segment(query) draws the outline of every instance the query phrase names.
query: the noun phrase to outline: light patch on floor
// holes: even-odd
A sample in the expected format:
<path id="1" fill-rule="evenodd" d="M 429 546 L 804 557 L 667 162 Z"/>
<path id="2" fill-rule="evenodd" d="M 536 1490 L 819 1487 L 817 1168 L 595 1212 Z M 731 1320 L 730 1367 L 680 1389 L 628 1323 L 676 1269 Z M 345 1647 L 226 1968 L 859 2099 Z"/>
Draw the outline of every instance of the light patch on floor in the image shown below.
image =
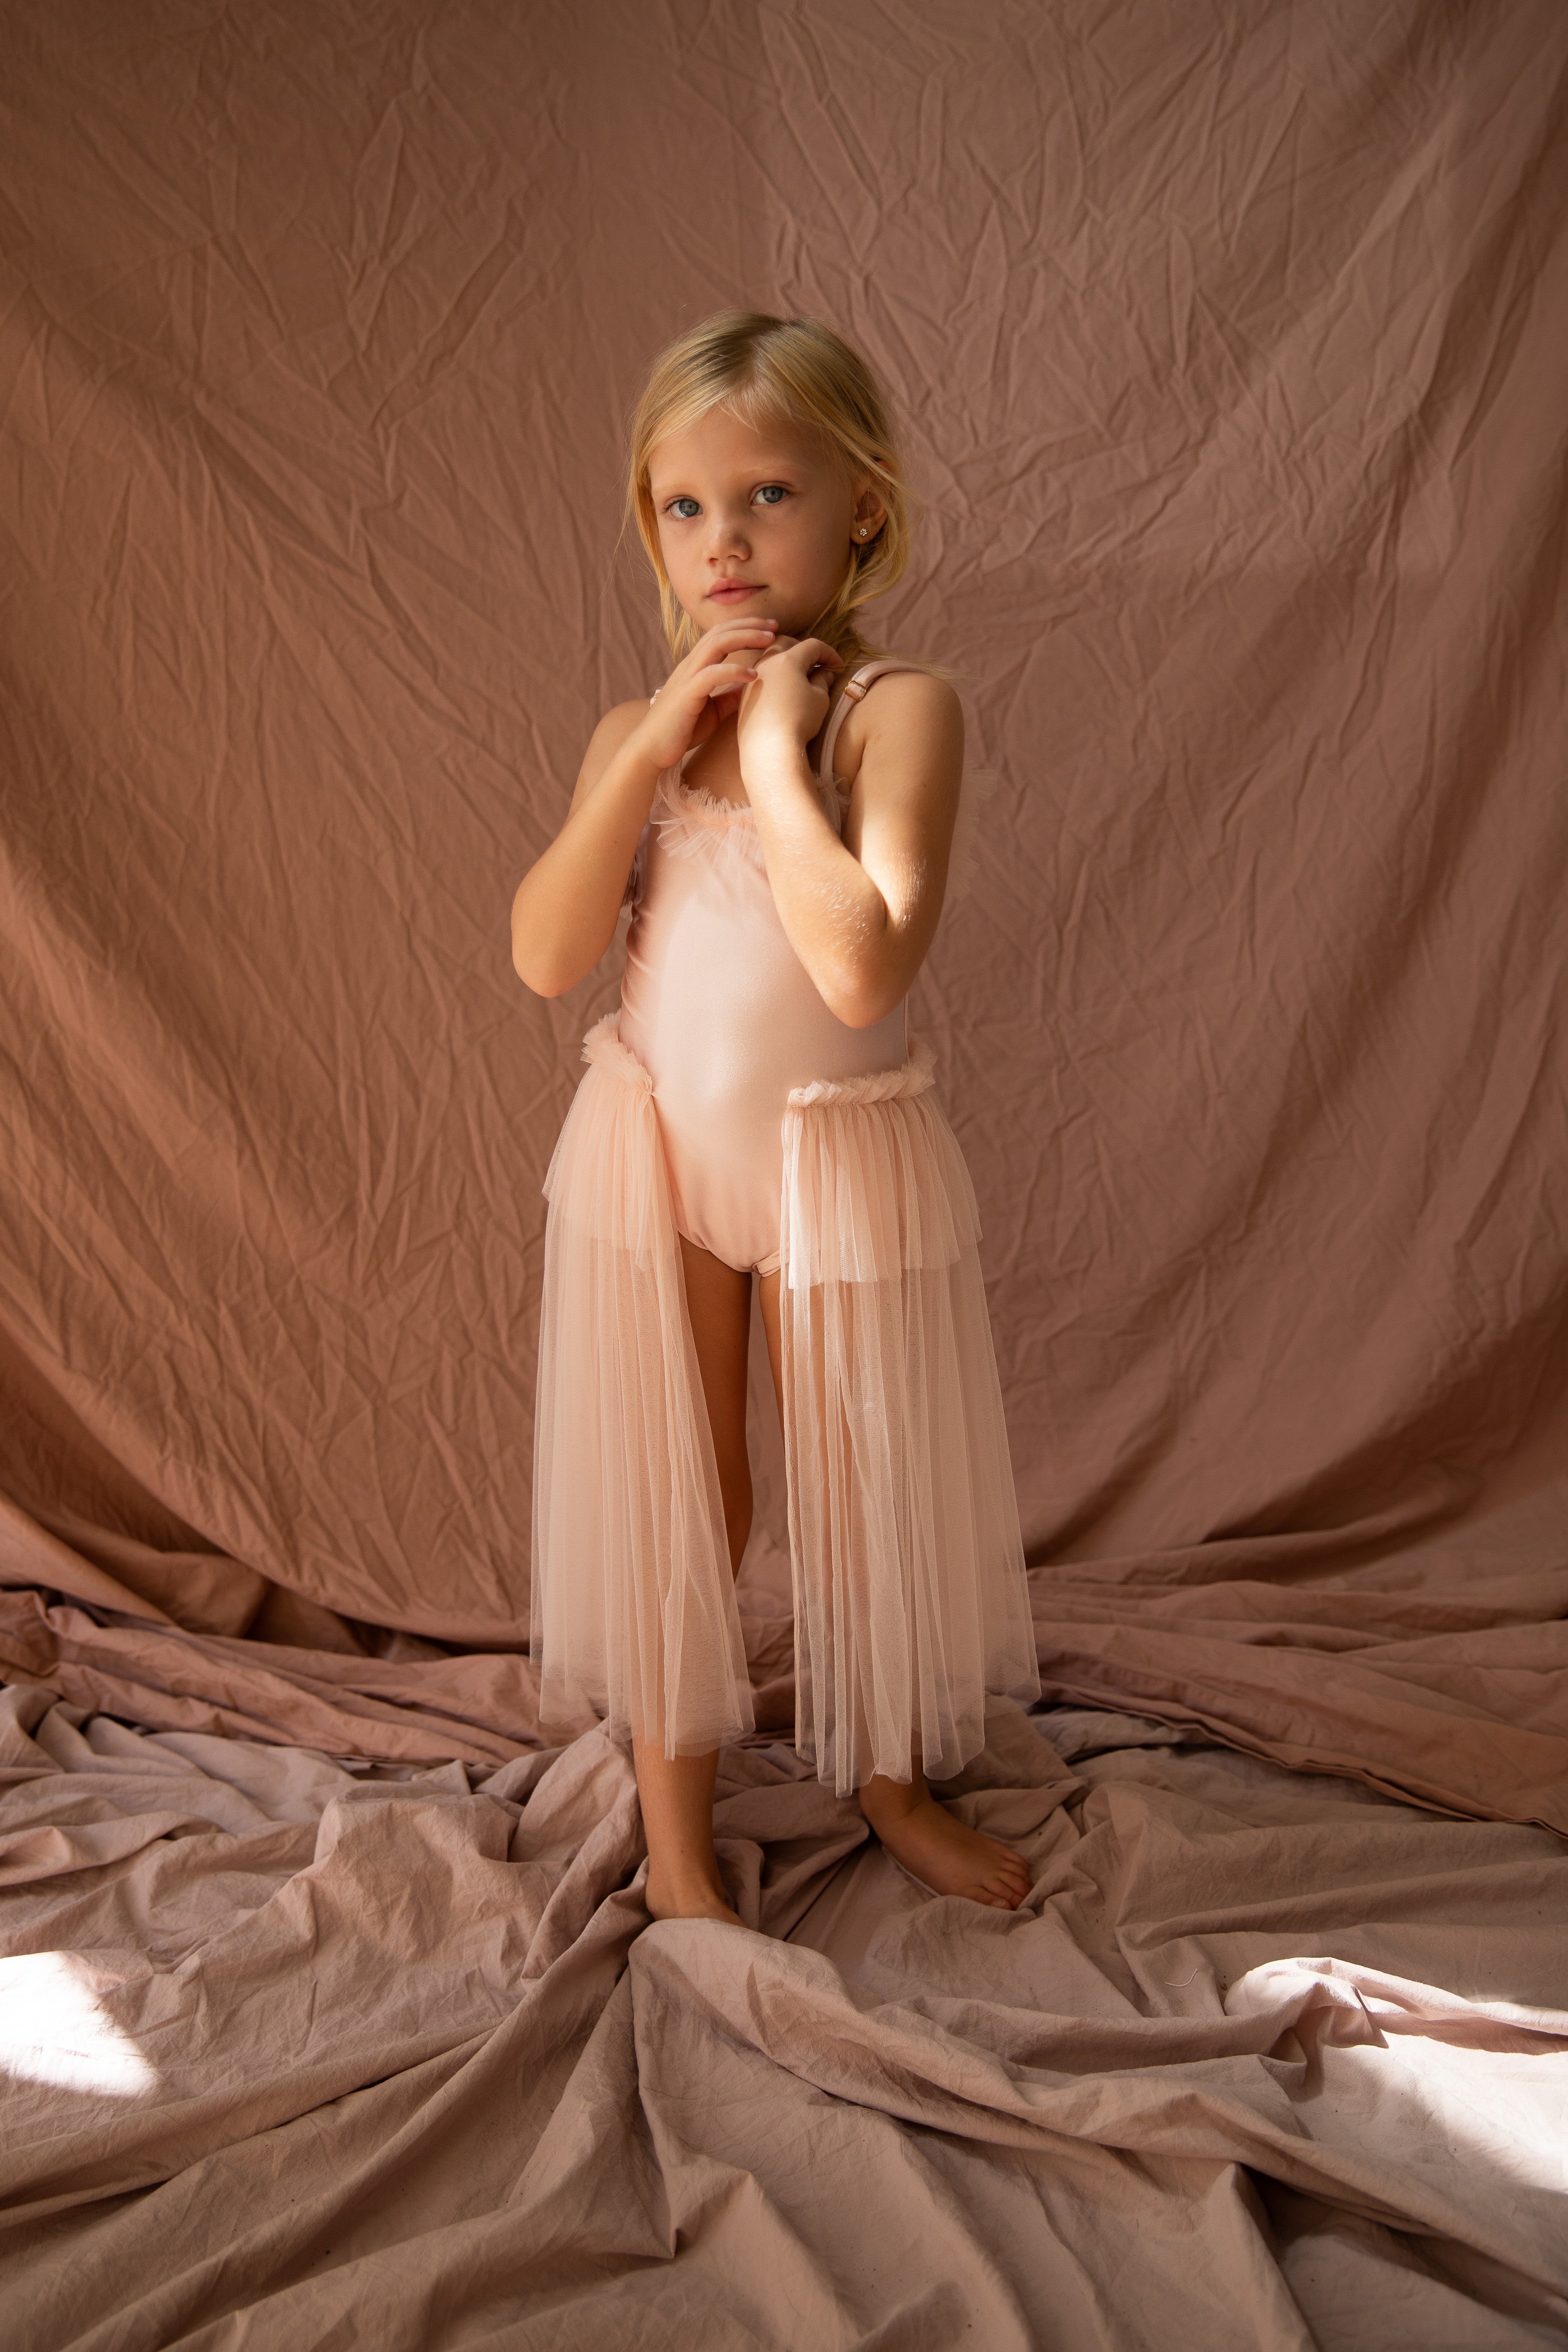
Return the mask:
<path id="1" fill-rule="evenodd" d="M 128 2097 L 139 2096 L 156 2086 L 157 2073 L 103 2008 L 97 1970 L 79 1955 L 56 1950 L 0 1960 L 0 2070 L 17 2077 L 74 2089 Z"/>

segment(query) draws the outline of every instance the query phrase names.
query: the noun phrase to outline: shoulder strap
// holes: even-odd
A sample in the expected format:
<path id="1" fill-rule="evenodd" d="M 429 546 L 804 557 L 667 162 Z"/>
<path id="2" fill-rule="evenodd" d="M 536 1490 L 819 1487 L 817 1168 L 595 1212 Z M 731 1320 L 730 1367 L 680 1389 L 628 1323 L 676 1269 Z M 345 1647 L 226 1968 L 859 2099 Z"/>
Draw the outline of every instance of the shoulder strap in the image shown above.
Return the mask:
<path id="1" fill-rule="evenodd" d="M 895 657 L 886 657 L 862 666 L 845 684 L 826 728 L 818 763 L 818 782 L 825 790 L 831 788 L 833 776 L 832 759 L 839 730 L 851 705 L 861 700 L 876 678 L 889 672 L 921 669 L 921 664 Z"/>
<path id="2" fill-rule="evenodd" d="M 1000 779 L 994 770 L 966 768 L 962 782 L 958 813 L 951 849 L 943 910 L 969 897 L 975 875 L 980 809 L 999 786 Z M 851 703 L 859 701 L 878 677 L 892 671 L 921 668 L 921 664 L 889 657 L 865 665 L 846 682 L 827 726 L 818 762 L 818 782 L 836 825 L 840 822 L 841 803 L 833 782 L 832 759 L 839 729 Z"/>

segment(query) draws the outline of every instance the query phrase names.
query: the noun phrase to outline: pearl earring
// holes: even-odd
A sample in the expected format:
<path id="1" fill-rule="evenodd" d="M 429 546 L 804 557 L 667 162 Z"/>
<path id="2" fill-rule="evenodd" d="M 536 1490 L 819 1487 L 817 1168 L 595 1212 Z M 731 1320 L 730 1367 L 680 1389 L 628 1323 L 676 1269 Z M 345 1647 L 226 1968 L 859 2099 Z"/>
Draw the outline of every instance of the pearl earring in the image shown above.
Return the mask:
<path id="1" fill-rule="evenodd" d="M 859 528 L 858 537 L 862 540 L 866 538 L 868 534 L 866 527 L 863 526 Z"/>

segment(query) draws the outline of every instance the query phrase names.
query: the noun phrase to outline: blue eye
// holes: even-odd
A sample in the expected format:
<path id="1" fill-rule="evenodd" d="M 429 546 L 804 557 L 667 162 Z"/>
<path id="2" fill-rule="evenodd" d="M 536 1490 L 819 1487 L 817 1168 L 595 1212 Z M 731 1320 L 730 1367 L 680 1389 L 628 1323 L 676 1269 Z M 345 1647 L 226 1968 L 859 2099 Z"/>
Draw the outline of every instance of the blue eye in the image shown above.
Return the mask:
<path id="1" fill-rule="evenodd" d="M 763 487 L 756 495 L 760 499 L 771 504 L 775 504 L 783 500 L 789 494 L 784 487 L 778 484 L 770 484 Z"/>
<path id="2" fill-rule="evenodd" d="M 693 498 L 682 496 L 671 500 L 668 510 L 680 520 L 689 520 L 700 510 L 699 502 Z"/>

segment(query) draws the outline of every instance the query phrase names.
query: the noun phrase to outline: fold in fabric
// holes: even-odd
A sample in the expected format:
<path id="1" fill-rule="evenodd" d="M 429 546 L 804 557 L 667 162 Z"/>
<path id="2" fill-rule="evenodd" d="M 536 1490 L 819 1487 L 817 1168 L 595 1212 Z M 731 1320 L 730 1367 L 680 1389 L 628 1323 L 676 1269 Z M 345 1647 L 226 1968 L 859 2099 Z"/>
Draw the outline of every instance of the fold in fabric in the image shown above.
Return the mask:
<path id="1" fill-rule="evenodd" d="M 984 1748 L 986 1691 L 1034 1699 L 1040 1686 L 1003 1403 L 978 1255 L 979 1220 L 973 1188 L 955 1136 L 930 1093 L 935 1073 L 930 1046 L 916 1044 L 904 1068 L 793 1090 L 784 1121 L 780 1307 L 789 1532 L 795 1592 L 798 1751 L 843 1795 L 874 1774 L 909 1781 L 912 1726 L 927 1776 L 950 1779 Z"/>
<path id="2" fill-rule="evenodd" d="M 691 1328 L 650 1072 L 619 1039 L 613 1012 L 588 1030 L 582 1051 L 589 1067 L 569 1109 L 546 1174 L 547 1219 L 536 1402 L 530 1652 L 540 1667 L 541 1724 L 578 1729 L 584 1700 L 616 1728 L 661 1746 L 667 1758 L 707 1753 L 755 1726 L 715 1456 Z"/>

